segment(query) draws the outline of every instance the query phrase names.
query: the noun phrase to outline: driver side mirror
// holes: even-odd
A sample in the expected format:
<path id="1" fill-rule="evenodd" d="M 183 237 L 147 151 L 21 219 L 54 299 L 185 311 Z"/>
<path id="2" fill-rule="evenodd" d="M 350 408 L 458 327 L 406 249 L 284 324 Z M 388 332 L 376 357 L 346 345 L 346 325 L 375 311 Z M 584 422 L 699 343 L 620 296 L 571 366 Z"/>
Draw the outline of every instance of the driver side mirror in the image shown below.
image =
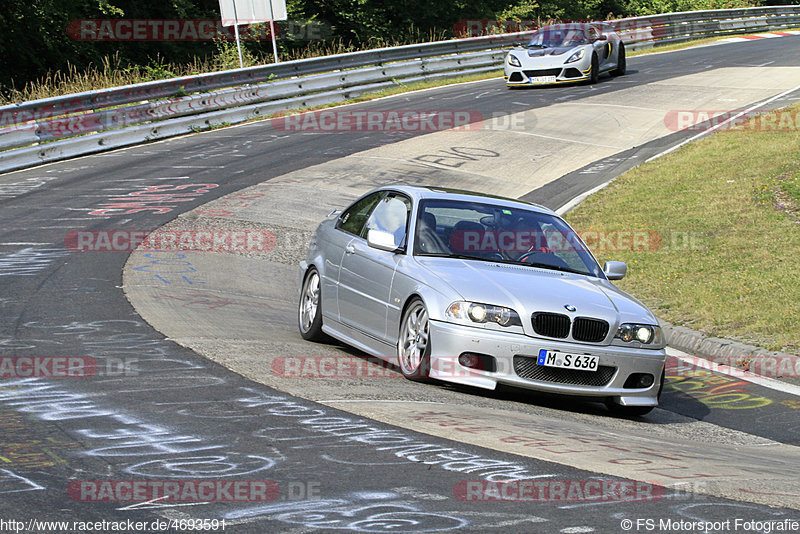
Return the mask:
<path id="1" fill-rule="evenodd" d="M 604 263 L 603 270 L 604 273 L 609 280 L 620 280 L 624 278 L 627 272 L 627 266 L 625 262 L 615 261 L 609 261 Z"/>
<path id="2" fill-rule="evenodd" d="M 376 229 L 369 229 L 367 235 L 367 242 L 370 247 L 390 252 L 397 252 L 400 248 L 400 244 L 395 242 L 395 238 L 394 234 Z"/>

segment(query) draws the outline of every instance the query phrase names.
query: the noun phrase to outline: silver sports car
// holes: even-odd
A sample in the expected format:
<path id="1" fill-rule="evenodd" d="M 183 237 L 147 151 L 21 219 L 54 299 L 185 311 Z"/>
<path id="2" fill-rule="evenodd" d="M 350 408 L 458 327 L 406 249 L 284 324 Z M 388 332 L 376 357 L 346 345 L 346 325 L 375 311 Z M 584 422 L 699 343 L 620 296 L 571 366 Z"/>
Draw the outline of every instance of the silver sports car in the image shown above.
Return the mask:
<path id="1" fill-rule="evenodd" d="M 342 212 L 334 212 L 315 230 L 306 259 L 300 266 L 299 330 L 304 339 L 320 341 L 329 336 L 398 366 L 407 379 L 429 378 L 492 389 L 499 383 L 548 392 L 590 397 L 605 402 L 610 410 L 630 415 L 642 415 L 657 405 L 664 378 L 665 344 L 656 318 L 644 305 L 608 281 L 624 278 L 627 266 L 621 262 L 606 262 L 602 269 L 575 231 L 554 212 L 535 204 L 471 192 L 428 187 L 397 186 L 377 189 L 360 198 Z"/>
<path id="2" fill-rule="evenodd" d="M 614 76 L 623 75 L 626 71 L 626 61 L 624 45 L 619 36 L 607 25 L 600 23 L 572 23 L 546 26 L 536 31 L 527 45 L 513 48 L 506 56 L 504 71 L 504 77 L 508 87 L 566 83 L 585 81 L 596 84 L 600 73 L 607 72 Z"/>

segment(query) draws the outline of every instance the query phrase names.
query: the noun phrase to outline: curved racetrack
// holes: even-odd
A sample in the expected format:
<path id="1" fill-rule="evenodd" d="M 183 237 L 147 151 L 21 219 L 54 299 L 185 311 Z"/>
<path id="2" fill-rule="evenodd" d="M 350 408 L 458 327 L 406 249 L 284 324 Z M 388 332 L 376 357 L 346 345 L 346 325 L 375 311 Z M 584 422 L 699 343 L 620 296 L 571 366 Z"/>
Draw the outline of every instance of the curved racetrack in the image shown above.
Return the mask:
<path id="1" fill-rule="evenodd" d="M 403 381 L 393 368 L 354 378 L 291 378 L 282 366 L 292 358 L 315 355 L 368 364 L 360 354 L 339 346 L 304 343 L 295 330 L 297 267 L 313 228 L 324 215 L 373 187 L 398 181 L 459 187 L 533 199 L 554 208 L 693 134 L 672 132 L 663 119 L 673 111 L 743 109 L 781 94 L 768 107 L 797 100 L 800 71 L 795 36 L 630 58 L 628 76 L 602 79 L 599 85 L 508 91 L 498 79 L 424 91 L 338 109 L 344 110 L 468 111 L 485 119 L 480 128 L 432 133 L 355 131 L 332 133 L 287 132 L 265 121 L 59 163 L 0 176 L 0 276 L 4 356 L 75 356 L 98 362 L 97 372 L 86 378 L 5 378 L 0 381 L 0 423 L 8 429 L 0 454 L 0 490 L 4 517 L 15 518 L 98 520 L 223 519 L 237 532 L 514 530 L 524 532 L 616 532 L 622 519 L 661 518 L 701 520 L 796 518 L 800 502 L 797 397 L 793 388 L 773 389 L 717 375 L 688 394 L 673 389 L 652 414 L 634 421 L 609 417 L 601 406 L 507 390 L 494 392 Z M 251 231 L 275 238 L 275 246 L 263 252 L 74 252 L 68 248 L 73 230 L 151 230 L 166 224 L 173 229 Z M 281 496 L 272 502 L 96 502 L 70 491 L 79 481 L 128 480 L 268 480 L 277 483 Z M 666 494 L 638 501 L 479 502 L 465 499 L 462 489 L 471 481 L 530 479 L 549 481 L 635 480 L 669 486 Z M 709 403 L 711 384 L 737 396 Z"/>

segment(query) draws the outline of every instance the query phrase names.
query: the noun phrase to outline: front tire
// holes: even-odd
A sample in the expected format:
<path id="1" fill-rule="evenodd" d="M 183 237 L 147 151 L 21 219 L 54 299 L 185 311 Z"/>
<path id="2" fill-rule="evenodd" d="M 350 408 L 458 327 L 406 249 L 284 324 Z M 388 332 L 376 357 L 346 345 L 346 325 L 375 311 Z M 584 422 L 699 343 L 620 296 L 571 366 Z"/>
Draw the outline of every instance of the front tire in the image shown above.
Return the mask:
<path id="1" fill-rule="evenodd" d="M 623 406 L 618 404 L 609 398 L 605 402 L 606 407 L 612 414 L 627 417 L 643 416 L 651 412 L 656 407 L 652 406 Z M 664 368 L 661 375 L 659 389 L 657 394 L 657 398 L 659 401 L 663 391 L 665 382 L 665 368 Z"/>
<path id="2" fill-rule="evenodd" d="M 612 414 L 625 417 L 636 417 L 645 415 L 651 412 L 655 408 L 651 406 L 622 406 L 609 399 L 605 403 L 607 408 Z"/>
<path id="3" fill-rule="evenodd" d="M 322 331 L 322 322 L 321 305 L 322 301 L 320 276 L 315 268 L 310 268 L 305 277 L 302 287 L 298 309 L 298 326 L 303 339 L 311 341 L 324 341 L 326 337 Z"/>
<path id="4" fill-rule="evenodd" d="M 430 356 L 431 352 L 430 323 L 426 307 L 421 299 L 415 298 L 409 304 L 403 314 L 400 325 L 397 350 L 399 366 L 404 377 L 411 380 L 420 381 L 427 379 L 430 371 Z"/>
<path id="5" fill-rule="evenodd" d="M 621 41 L 619 47 L 617 61 L 617 66 L 611 73 L 612 76 L 623 76 L 626 72 L 626 57 L 624 45 Z"/>
<path id="6" fill-rule="evenodd" d="M 599 62 L 596 54 L 593 54 L 592 56 L 590 76 L 588 83 L 589 85 L 598 83 L 599 77 Z"/>

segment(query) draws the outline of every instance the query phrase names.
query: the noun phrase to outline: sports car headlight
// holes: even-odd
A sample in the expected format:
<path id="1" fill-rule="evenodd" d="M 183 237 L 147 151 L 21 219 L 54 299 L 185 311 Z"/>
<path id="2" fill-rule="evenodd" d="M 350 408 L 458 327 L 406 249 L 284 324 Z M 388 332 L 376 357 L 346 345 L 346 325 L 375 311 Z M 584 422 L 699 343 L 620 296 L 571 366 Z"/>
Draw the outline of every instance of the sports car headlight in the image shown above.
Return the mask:
<path id="1" fill-rule="evenodd" d="M 579 60 L 583 58 L 585 54 L 585 50 L 586 49 L 582 48 L 581 49 L 575 52 L 567 59 L 565 63 L 571 63 Z"/>
<path id="2" fill-rule="evenodd" d="M 518 58 L 512 54 L 508 54 L 508 61 L 509 65 L 517 67 L 521 67 L 521 64 Z"/>
<path id="3" fill-rule="evenodd" d="M 618 330 L 615 338 L 627 343 L 636 341 L 644 345 L 648 345 L 659 346 L 663 343 L 661 330 L 659 326 L 626 323 L 621 325 Z"/>
<path id="4" fill-rule="evenodd" d="M 512 309 L 504 307 L 472 302 L 458 301 L 452 303 L 445 312 L 448 318 L 457 320 L 461 322 L 484 323 L 496 323 L 503 327 L 516 326 L 522 326 L 519 315 Z"/>

